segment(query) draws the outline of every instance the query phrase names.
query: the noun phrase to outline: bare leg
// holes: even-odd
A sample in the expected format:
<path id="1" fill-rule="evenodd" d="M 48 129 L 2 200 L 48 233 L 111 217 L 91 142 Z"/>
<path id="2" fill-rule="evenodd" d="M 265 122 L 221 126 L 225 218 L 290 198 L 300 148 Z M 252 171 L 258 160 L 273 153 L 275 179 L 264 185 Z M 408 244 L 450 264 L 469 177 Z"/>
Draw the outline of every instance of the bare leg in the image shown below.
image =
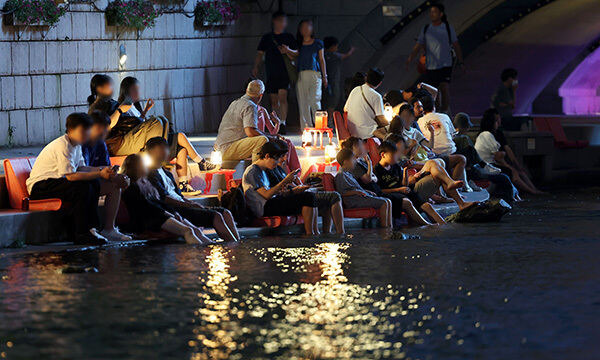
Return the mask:
<path id="1" fill-rule="evenodd" d="M 183 236 L 187 244 L 201 244 L 202 242 L 194 233 L 192 227 L 186 225 L 180 222 L 173 218 L 170 218 L 162 224 L 161 229 L 162 229 L 168 232 L 176 235 Z"/>
<path id="2" fill-rule="evenodd" d="M 272 94 L 269 94 L 271 105 L 271 110 L 276 112 L 281 119 L 281 112 L 280 114 L 281 109 L 280 108 L 280 104 L 278 96 L 278 94 L 274 93 L 270 93 Z"/>
<path id="3" fill-rule="evenodd" d="M 403 199 L 402 200 L 402 208 L 406 213 L 410 220 L 417 224 L 418 225 L 433 225 L 424 219 L 421 215 L 415 208 L 410 200 L 406 198 L 405 198 Z"/>
<path id="4" fill-rule="evenodd" d="M 234 220 L 233 216 L 229 210 L 225 210 L 223 214 L 223 218 L 231 233 L 233 234 L 237 241 L 241 241 L 241 238 Z"/>
<path id="5" fill-rule="evenodd" d="M 105 219 L 104 230 L 109 231 L 115 229 L 115 221 L 116 217 L 119 207 L 121 195 L 121 189 L 116 186 L 113 182 L 102 180 L 100 190 L 100 195 L 105 195 L 105 201 L 104 205 L 105 215 Z"/>
<path id="6" fill-rule="evenodd" d="M 439 163 L 435 162 L 436 161 L 428 160 L 423 167 L 423 171 L 427 171 L 431 173 L 432 177 L 449 188 L 452 189 L 452 188 L 456 189 L 462 187 L 465 183 L 462 181 L 454 181 L 448 174 L 445 169 L 439 166 Z"/>
<path id="7" fill-rule="evenodd" d="M 313 226 L 314 208 L 306 206 L 305 206 L 303 207 L 302 208 L 302 214 L 304 222 L 304 226 L 306 234 L 309 235 L 313 235 Z"/>
<path id="8" fill-rule="evenodd" d="M 279 111 L 277 112 L 280 118 L 283 123 L 286 123 L 288 112 L 288 90 L 284 89 L 279 89 L 277 94 L 279 105 Z"/>
<path id="9" fill-rule="evenodd" d="M 466 158 L 462 155 L 457 154 L 453 154 L 449 156 L 450 167 L 452 170 L 452 177 L 453 179 L 466 181 L 465 176 Z"/>
<path id="10" fill-rule="evenodd" d="M 432 206 L 432 205 L 428 203 L 423 203 L 425 204 L 421 205 L 421 209 L 426 213 L 438 224 L 446 224 L 445 220 L 442 218 Z"/>
<path id="11" fill-rule="evenodd" d="M 392 222 L 390 218 L 391 212 L 391 203 L 387 198 L 386 201 L 379 209 L 381 226 L 383 228 L 387 228 L 391 227 Z"/>
<path id="12" fill-rule="evenodd" d="M 323 225 L 322 223 L 323 228 L 322 233 L 327 234 L 331 233 L 332 221 L 332 216 L 331 209 L 329 209 L 326 211 L 321 215 L 323 219 Z"/>
<path id="13" fill-rule="evenodd" d="M 313 216 L 312 227 L 313 230 L 313 234 L 317 235 L 321 233 L 319 232 L 318 227 L 318 208 L 315 208 Z"/>
<path id="14" fill-rule="evenodd" d="M 187 150 L 184 148 L 177 153 L 176 162 L 176 170 L 178 177 L 179 178 L 183 177 L 187 177 L 188 173 L 188 166 L 187 159 L 188 155 Z"/>
<path id="15" fill-rule="evenodd" d="M 335 225 L 336 231 L 339 234 L 344 234 L 345 232 L 344 222 L 343 211 L 342 203 L 343 202 L 339 201 L 331 207 L 330 212 L 331 210 L 331 218 L 333 218 L 333 221 Z"/>
<path id="16" fill-rule="evenodd" d="M 460 211 L 475 204 L 474 202 L 465 202 L 457 191 L 456 189 L 452 189 L 445 187 L 447 186 L 441 185 L 443 186 L 446 193 L 456 202 L 459 207 Z"/>
<path id="17" fill-rule="evenodd" d="M 214 241 L 207 237 L 203 232 L 202 228 L 199 227 L 193 224 L 188 220 L 182 217 L 179 221 L 183 223 L 184 225 L 189 226 L 197 237 L 205 244 L 214 243 Z"/>
<path id="18" fill-rule="evenodd" d="M 187 153 L 187 154 L 190 158 L 196 162 L 202 161 L 202 157 L 198 154 L 193 146 L 192 146 L 187 137 L 184 133 L 177 133 L 177 140 L 179 145 L 186 149 Z"/>
<path id="19" fill-rule="evenodd" d="M 226 241 L 237 241 L 236 237 L 232 233 L 229 228 L 226 224 L 223 217 L 220 213 L 216 213 L 214 218 L 213 221 L 213 226 L 220 238 Z"/>

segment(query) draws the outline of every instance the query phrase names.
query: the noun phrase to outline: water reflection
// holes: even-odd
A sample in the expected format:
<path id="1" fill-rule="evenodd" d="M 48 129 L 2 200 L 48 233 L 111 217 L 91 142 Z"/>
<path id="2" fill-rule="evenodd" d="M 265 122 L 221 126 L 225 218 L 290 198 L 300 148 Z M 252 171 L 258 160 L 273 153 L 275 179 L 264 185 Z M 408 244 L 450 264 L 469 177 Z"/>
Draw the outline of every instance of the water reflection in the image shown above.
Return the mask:
<path id="1" fill-rule="evenodd" d="M 198 295 L 200 299 L 200 308 L 195 312 L 195 316 L 200 320 L 201 327 L 194 330 L 196 338 L 188 342 L 189 346 L 202 351 L 193 353 L 191 360 L 216 359 L 228 359 L 237 346 L 232 335 L 223 324 L 231 320 L 232 313 L 232 298 L 230 292 L 230 284 L 238 279 L 231 275 L 229 269 L 229 250 L 220 245 L 214 245 L 205 260 L 208 266 L 206 277 L 199 277 L 203 283 L 202 290 Z"/>

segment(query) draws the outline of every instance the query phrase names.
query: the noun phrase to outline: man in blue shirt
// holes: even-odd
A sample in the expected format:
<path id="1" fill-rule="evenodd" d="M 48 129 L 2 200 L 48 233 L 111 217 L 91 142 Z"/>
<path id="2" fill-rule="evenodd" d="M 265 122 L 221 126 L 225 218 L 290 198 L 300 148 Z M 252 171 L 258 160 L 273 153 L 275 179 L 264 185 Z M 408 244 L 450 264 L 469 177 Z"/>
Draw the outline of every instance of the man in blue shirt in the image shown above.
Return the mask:
<path id="1" fill-rule="evenodd" d="M 111 165 L 109 154 L 105 140 L 109 130 L 110 118 L 106 113 L 98 111 L 94 111 L 89 115 L 92 119 L 93 123 L 90 133 L 90 141 L 82 145 L 82 152 L 86 165 L 92 167 L 102 167 Z"/>

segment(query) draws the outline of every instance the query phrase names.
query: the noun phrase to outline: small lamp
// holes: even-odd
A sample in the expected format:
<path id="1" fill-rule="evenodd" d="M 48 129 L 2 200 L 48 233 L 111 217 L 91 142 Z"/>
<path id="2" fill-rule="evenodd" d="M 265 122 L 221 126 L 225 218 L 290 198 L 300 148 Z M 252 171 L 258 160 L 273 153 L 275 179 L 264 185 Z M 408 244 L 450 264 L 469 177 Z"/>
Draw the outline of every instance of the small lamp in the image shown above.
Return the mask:
<path id="1" fill-rule="evenodd" d="M 211 152 L 210 162 L 216 165 L 222 165 L 222 154 L 220 151 L 216 150 Z"/>
<path id="2" fill-rule="evenodd" d="M 392 105 L 386 104 L 384 108 L 384 116 L 388 122 L 391 122 L 394 116 L 394 113 Z"/>
<path id="3" fill-rule="evenodd" d="M 308 146 L 312 146 L 312 137 L 311 133 L 307 130 L 304 130 L 303 134 L 302 135 L 302 146 L 304 147 Z"/>
<path id="4" fill-rule="evenodd" d="M 123 68 L 127 60 L 127 56 L 126 49 L 124 44 L 121 44 L 119 48 L 119 64 L 121 68 Z"/>
<path id="5" fill-rule="evenodd" d="M 332 160 L 336 158 L 337 152 L 337 146 L 334 144 L 329 144 L 325 146 L 324 154 L 325 152 L 325 161 L 328 163 L 332 162 Z"/>

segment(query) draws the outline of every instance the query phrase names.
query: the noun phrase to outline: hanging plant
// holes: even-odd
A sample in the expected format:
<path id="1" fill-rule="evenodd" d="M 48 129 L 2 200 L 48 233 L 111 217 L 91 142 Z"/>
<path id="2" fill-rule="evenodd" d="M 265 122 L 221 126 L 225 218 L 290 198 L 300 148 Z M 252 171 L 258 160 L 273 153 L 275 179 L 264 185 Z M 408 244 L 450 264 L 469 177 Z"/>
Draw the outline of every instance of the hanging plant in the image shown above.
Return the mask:
<path id="1" fill-rule="evenodd" d="M 156 18 L 160 15 L 160 11 L 155 9 L 152 2 L 143 0 L 134 0 L 128 1 L 120 0 L 116 0 L 109 3 L 105 11 L 107 23 L 110 26 L 119 26 L 143 30 L 146 28 L 154 26 Z"/>
<path id="2" fill-rule="evenodd" d="M 194 12 L 195 18 L 195 24 L 200 27 L 217 26 L 231 24 L 240 17 L 240 9 L 236 2 L 231 0 L 216 0 L 214 1 L 201 1 L 197 2 Z"/>
<path id="3" fill-rule="evenodd" d="M 5 24 L 16 26 L 49 26 L 51 27 L 57 24 L 60 19 L 66 12 L 66 7 L 60 7 L 52 0 L 8 0 L 5 4 L 4 8 L 5 16 Z"/>

